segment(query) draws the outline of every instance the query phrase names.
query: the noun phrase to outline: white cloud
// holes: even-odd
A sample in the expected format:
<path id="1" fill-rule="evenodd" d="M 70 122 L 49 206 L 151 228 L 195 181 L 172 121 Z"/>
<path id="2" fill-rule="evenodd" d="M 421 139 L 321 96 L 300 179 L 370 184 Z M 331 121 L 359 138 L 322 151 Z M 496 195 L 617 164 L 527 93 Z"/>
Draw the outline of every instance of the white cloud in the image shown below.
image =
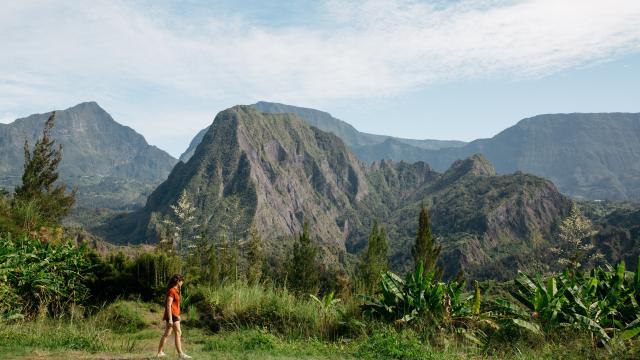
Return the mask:
<path id="1" fill-rule="evenodd" d="M 105 1 L 78 2 L 66 1 L 26 1 L 6 2 L 0 15 L 0 42 L 4 51 L 0 61 L 0 111 L 15 113 L 20 106 L 28 103 L 64 107 L 72 99 L 99 100 L 103 97 L 121 112 L 130 110 L 134 113 L 133 127 L 160 138 L 174 134 L 173 129 L 164 131 L 157 123 L 175 121 L 176 114 L 184 114 L 184 103 L 173 104 L 174 112 L 154 113 L 140 106 L 161 93 L 164 99 L 175 97 L 201 102 L 234 103 L 259 99 L 312 103 L 348 98 L 370 98 L 398 94 L 413 89 L 453 80 L 492 77 L 521 78 L 540 77 L 569 68 L 606 60 L 640 50 L 640 1 L 634 0 L 554 0 L 429 2 L 376 0 L 364 1 L 327 1 L 323 13 L 315 14 L 321 21 L 315 26 L 271 27 L 253 24 L 239 15 L 234 17 L 180 18 L 165 11 L 153 11 L 127 2 Z"/>

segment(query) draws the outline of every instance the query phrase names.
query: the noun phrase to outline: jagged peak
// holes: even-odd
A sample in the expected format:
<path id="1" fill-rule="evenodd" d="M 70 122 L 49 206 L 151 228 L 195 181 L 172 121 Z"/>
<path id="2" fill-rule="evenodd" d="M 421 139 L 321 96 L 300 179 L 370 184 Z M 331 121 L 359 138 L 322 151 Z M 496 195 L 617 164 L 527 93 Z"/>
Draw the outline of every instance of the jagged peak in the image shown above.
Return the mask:
<path id="1" fill-rule="evenodd" d="M 459 180 L 470 176 L 475 177 L 496 176 L 496 171 L 492 164 L 481 154 L 475 154 L 465 159 L 460 159 L 455 161 L 448 170 L 443 173 L 438 182 L 439 186 L 445 186 Z"/>
<path id="2" fill-rule="evenodd" d="M 67 109 L 67 110 L 79 108 L 92 108 L 99 109 L 104 111 L 104 109 L 95 101 L 88 101 L 79 103 L 78 104 Z"/>
<path id="3" fill-rule="evenodd" d="M 451 166 L 445 173 L 446 174 L 454 173 L 460 176 L 468 175 L 479 176 L 496 176 L 496 171 L 491 162 L 487 159 L 481 154 L 477 153 L 465 159 L 460 160 L 456 160 Z"/>

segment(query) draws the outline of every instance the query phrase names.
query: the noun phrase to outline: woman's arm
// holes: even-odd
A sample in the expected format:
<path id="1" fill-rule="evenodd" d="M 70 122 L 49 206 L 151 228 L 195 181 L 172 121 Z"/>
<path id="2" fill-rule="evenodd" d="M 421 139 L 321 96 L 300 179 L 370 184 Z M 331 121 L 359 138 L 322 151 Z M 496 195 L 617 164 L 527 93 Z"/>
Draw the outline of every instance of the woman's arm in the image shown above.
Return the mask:
<path id="1" fill-rule="evenodd" d="M 173 323 L 173 318 L 171 310 L 171 306 L 173 301 L 173 297 L 171 296 L 167 296 L 166 305 L 166 311 L 168 315 L 168 321 L 170 325 Z"/>

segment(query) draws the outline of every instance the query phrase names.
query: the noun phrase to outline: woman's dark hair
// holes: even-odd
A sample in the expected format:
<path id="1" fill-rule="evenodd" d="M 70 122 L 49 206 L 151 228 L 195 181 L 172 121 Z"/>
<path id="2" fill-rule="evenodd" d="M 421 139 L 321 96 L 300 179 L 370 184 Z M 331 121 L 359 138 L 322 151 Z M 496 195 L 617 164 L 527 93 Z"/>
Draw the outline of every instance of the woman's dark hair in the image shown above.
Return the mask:
<path id="1" fill-rule="evenodd" d="M 183 276 L 179 274 L 174 274 L 169 281 L 167 288 L 167 292 L 169 290 L 178 284 L 179 281 L 184 281 L 184 276 Z"/>

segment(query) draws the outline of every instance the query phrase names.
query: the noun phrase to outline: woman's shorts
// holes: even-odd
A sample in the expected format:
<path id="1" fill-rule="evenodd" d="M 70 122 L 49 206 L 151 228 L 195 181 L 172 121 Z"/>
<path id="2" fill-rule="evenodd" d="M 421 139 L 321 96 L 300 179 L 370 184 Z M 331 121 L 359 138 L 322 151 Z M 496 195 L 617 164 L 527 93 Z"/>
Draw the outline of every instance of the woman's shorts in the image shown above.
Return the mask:
<path id="1" fill-rule="evenodd" d="M 179 316 L 173 315 L 171 315 L 172 321 L 173 322 L 177 322 L 181 320 Z M 167 321 L 168 323 L 168 320 Z"/>

